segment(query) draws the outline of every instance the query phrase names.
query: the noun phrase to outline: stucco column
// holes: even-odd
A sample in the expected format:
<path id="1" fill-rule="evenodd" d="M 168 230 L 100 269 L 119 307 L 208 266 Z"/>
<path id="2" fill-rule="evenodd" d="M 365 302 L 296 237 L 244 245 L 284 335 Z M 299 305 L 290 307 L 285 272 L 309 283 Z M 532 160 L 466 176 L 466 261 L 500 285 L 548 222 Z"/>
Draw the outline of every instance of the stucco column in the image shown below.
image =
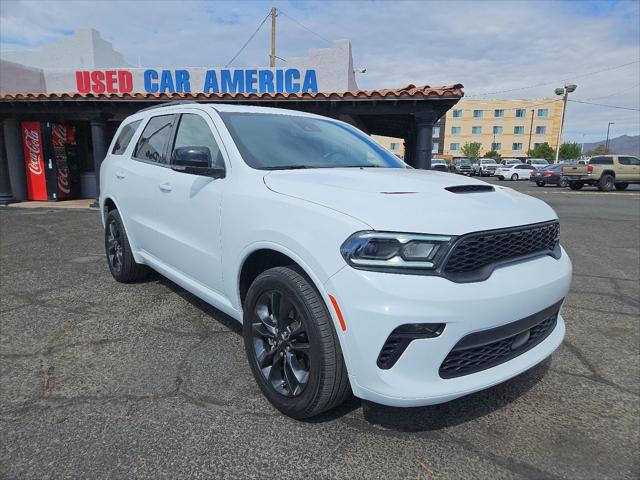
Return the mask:
<path id="1" fill-rule="evenodd" d="M 0 205 L 7 205 L 16 201 L 12 193 L 5 146 L 4 127 L 2 124 L 4 122 L 0 119 Z"/>
<path id="2" fill-rule="evenodd" d="M 433 121 L 431 117 L 416 115 L 415 119 L 416 133 L 415 155 L 414 164 L 415 168 L 422 169 L 431 169 L 432 147 L 432 143 Z"/>
<path id="3" fill-rule="evenodd" d="M 106 121 L 103 119 L 95 119 L 90 121 L 91 136 L 92 144 L 92 152 L 94 164 L 97 196 L 96 201 L 90 206 L 94 208 L 99 208 L 100 182 L 100 167 L 103 160 L 106 155 Z"/>

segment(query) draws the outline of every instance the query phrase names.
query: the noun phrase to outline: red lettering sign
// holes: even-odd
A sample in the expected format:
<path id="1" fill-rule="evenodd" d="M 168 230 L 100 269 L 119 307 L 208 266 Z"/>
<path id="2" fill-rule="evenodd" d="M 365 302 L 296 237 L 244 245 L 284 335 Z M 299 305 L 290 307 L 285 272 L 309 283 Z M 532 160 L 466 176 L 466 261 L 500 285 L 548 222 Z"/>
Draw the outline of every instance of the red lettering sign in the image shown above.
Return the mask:
<path id="1" fill-rule="evenodd" d="M 23 147 L 27 184 L 28 196 L 29 200 L 47 200 L 46 179 L 44 169 L 44 160 L 42 146 L 42 134 L 39 122 L 22 122 Z"/>
<path id="2" fill-rule="evenodd" d="M 98 94 L 105 93 L 128 93 L 133 91 L 133 78 L 131 72 L 126 70 L 108 70 L 104 71 L 98 70 L 92 71 L 76 71 L 76 87 L 78 92 L 83 94 L 92 93 Z"/>

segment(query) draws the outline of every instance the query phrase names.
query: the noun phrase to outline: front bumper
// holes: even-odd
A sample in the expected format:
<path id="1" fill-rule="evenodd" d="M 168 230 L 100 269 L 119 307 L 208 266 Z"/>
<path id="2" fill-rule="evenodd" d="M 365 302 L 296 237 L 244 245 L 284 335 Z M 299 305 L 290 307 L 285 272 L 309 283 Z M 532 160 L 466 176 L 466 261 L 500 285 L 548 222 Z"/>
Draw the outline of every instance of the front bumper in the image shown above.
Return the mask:
<path id="1" fill-rule="evenodd" d="M 457 342 L 468 334 L 507 324 L 534 314 L 559 301 L 567 295 L 573 267 L 564 249 L 559 260 L 546 256 L 498 267 L 488 280 L 474 283 L 459 284 L 440 277 L 392 274 L 362 271 L 346 267 L 330 278 L 325 285 L 326 290 L 336 298 L 343 314 L 347 329 L 342 335 L 342 345 L 354 394 L 361 398 L 390 406 L 419 406 L 441 403 L 498 384 L 523 372 L 545 359 L 558 347 L 564 337 L 565 325 L 559 314 L 556 327 L 541 343 L 509 361 L 485 370 L 450 379 L 441 378 L 439 372 L 440 365 Z M 396 327 L 410 323 L 442 323 L 446 325 L 441 335 L 435 338 L 413 340 L 391 369 L 379 369 L 376 362 L 381 349 L 390 334 Z"/>

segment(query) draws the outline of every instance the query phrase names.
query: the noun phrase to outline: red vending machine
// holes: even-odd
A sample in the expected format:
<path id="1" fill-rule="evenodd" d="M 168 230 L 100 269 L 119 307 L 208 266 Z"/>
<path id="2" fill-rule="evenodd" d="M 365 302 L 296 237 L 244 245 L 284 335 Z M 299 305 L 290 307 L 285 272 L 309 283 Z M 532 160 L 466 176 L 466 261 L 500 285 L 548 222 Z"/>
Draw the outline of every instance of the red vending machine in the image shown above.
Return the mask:
<path id="1" fill-rule="evenodd" d="M 47 122 L 22 122 L 22 132 L 28 195 L 29 200 L 60 200 L 76 198 L 79 190 L 79 173 L 75 133 L 75 127 L 63 124 Z"/>

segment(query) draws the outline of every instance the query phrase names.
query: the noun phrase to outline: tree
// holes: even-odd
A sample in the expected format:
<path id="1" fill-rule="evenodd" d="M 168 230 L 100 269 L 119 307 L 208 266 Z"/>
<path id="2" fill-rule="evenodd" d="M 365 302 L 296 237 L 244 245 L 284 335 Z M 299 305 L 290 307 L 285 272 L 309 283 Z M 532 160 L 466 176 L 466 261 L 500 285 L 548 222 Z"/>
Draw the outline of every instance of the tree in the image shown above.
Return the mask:
<path id="1" fill-rule="evenodd" d="M 528 155 L 533 158 L 543 158 L 549 161 L 555 158 L 555 153 L 553 149 L 549 145 L 546 141 L 533 149 L 529 150 Z"/>
<path id="2" fill-rule="evenodd" d="M 474 161 L 478 159 L 480 155 L 481 143 L 477 142 L 466 142 L 462 147 L 461 151 L 464 156 Z"/>
<path id="3" fill-rule="evenodd" d="M 576 143 L 564 143 L 560 146 L 559 153 L 559 159 L 563 160 L 572 159 L 578 159 L 582 155 L 580 146 Z"/>
<path id="4" fill-rule="evenodd" d="M 501 159 L 501 156 L 497 151 L 493 150 L 486 152 L 483 156 L 483 158 L 491 158 L 497 161 L 498 163 Z"/>
<path id="5" fill-rule="evenodd" d="M 606 148 L 604 144 L 600 144 L 596 146 L 596 148 L 587 152 L 587 156 L 603 155 L 607 155 L 612 153 L 611 149 Z"/>

